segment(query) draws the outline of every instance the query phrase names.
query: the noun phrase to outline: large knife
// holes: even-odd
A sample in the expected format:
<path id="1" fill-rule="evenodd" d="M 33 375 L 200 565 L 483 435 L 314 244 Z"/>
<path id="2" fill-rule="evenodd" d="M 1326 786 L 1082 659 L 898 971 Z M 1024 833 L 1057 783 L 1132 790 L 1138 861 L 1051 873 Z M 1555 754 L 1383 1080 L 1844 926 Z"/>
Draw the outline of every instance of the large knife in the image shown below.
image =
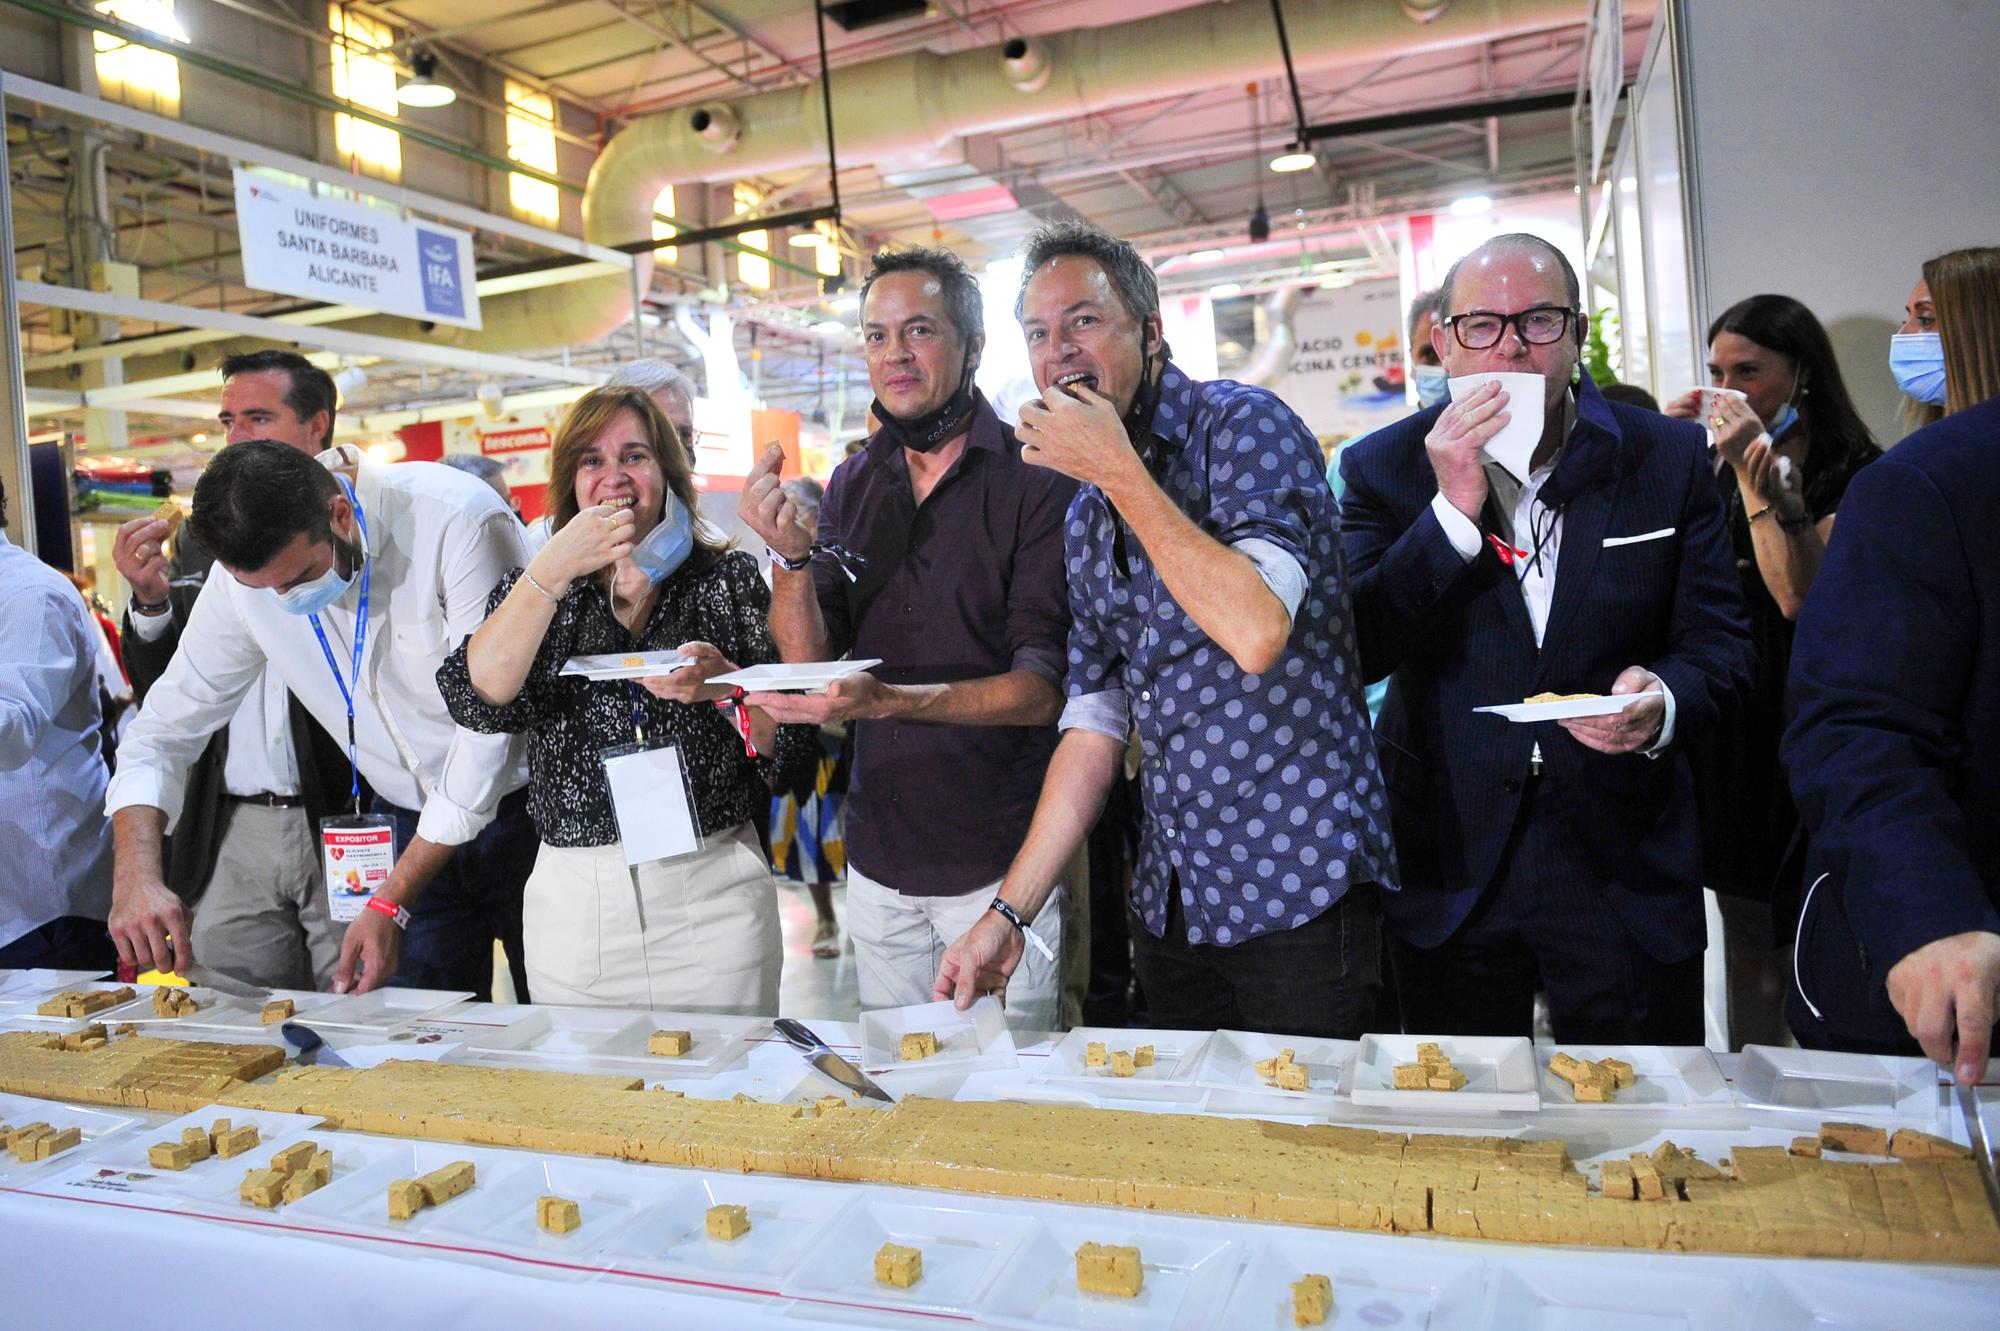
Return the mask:
<path id="1" fill-rule="evenodd" d="M 891 1097 L 869 1078 L 852 1062 L 840 1056 L 800 1022 L 779 1017 L 773 1024 L 778 1034 L 803 1054 L 811 1065 L 843 1087 L 884 1103 L 894 1103 Z"/>
<path id="2" fill-rule="evenodd" d="M 2000 1177 L 1996 1177 L 1993 1148 L 1981 1116 L 1975 1089 L 1954 1081 L 1954 1091 L 1990 1206 L 1994 1209 L 1996 1218 L 2000 1218 Z"/>

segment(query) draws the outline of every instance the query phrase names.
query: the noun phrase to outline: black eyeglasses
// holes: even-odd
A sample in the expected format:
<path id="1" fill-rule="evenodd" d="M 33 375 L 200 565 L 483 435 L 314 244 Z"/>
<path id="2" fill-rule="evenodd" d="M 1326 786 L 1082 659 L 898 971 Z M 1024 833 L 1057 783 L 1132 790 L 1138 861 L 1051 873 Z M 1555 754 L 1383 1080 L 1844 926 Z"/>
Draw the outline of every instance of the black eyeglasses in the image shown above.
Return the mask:
<path id="1" fill-rule="evenodd" d="M 1483 350 L 1496 345 L 1511 324 L 1524 343 L 1531 345 L 1548 345 L 1562 340 L 1578 312 L 1564 307 L 1536 307 L 1509 315 L 1486 312 L 1474 312 L 1447 317 L 1443 322 L 1453 333 L 1460 345 L 1467 350 Z"/>

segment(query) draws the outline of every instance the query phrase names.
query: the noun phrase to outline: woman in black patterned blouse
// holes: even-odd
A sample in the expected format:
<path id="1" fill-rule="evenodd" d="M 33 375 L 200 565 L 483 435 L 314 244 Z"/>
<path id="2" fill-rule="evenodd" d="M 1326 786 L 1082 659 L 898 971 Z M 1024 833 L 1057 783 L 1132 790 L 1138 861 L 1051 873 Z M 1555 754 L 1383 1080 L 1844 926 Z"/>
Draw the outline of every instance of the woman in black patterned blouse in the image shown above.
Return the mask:
<path id="1" fill-rule="evenodd" d="M 695 495 L 687 455 L 673 427 L 651 398 L 636 389 L 599 388 L 577 401 L 556 431 L 547 496 L 554 534 L 525 570 L 509 575 L 492 593 L 487 622 L 447 659 L 438 681 L 455 721 L 471 730 L 529 735 L 530 809 L 543 843 L 525 893 L 523 936 L 531 991 L 543 1002 L 773 1013 L 782 955 L 774 884 L 751 820 L 767 810 L 771 790 L 794 782 L 818 755 L 812 727 L 777 725 L 752 708 L 747 745 L 727 688 L 705 682 L 718 673 L 778 659 L 768 629 L 769 592 L 750 555 L 714 545 L 693 522 Z M 635 713 L 647 747 L 680 746 L 705 847 L 693 855 L 627 867 L 601 755 L 634 740 Z M 675 650 L 695 664 L 666 676 L 594 682 L 559 672 L 569 656 Z"/>

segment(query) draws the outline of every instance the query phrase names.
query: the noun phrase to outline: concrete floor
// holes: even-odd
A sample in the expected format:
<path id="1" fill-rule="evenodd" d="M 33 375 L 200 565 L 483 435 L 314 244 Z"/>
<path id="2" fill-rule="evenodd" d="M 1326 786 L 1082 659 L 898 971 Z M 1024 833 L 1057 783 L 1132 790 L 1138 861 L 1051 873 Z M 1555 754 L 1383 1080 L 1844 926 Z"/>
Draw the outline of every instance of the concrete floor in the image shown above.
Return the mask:
<path id="1" fill-rule="evenodd" d="M 844 884 L 836 884 L 833 894 L 836 915 L 842 919 L 841 955 L 830 959 L 815 958 L 811 949 L 817 919 L 810 894 L 804 886 L 787 879 L 777 879 L 777 892 L 784 951 L 779 1015 L 851 1021 L 858 1020 L 860 1012 L 854 960 L 845 931 Z M 495 1002 L 512 1003 L 516 999 L 503 950 L 495 943 Z"/>

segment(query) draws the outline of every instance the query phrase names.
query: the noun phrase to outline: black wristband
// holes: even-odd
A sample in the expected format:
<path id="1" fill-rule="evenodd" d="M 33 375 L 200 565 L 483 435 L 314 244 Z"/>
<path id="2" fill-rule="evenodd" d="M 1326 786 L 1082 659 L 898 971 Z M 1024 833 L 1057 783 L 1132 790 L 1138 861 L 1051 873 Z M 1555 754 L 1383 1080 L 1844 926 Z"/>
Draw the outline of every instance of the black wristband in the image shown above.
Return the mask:
<path id="1" fill-rule="evenodd" d="M 171 599 L 165 600 L 155 604 L 144 603 L 135 597 L 129 601 L 129 608 L 136 613 L 151 616 L 155 616 L 167 613 L 171 610 Z"/>
<path id="2" fill-rule="evenodd" d="M 999 914 L 1021 933 L 1027 933 L 1027 925 L 1015 909 L 1001 897 L 996 896 L 990 904 L 989 909 Z"/>
<path id="3" fill-rule="evenodd" d="M 812 555 L 811 549 L 804 557 L 795 560 L 786 556 L 767 544 L 766 548 L 772 562 L 791 572 L 803 571 L 810 566 Z"/>

